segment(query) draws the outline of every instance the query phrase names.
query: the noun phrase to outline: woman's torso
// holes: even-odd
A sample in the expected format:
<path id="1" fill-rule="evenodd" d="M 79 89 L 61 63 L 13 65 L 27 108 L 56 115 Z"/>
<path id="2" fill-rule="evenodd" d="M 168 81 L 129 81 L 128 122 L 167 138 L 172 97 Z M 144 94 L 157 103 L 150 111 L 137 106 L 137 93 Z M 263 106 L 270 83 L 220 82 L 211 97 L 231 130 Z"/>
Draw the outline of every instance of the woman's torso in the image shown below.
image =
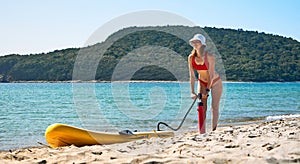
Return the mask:
<path id="1" fill-rule="evenodd" d="M 192 64 L 194 68 L 194 70 L 196 70 L 198 74 L 198 79 L 199 79 L 206 82 L 208 81 L 210 77 L 209 76 L 209 69 L 208 71 L 209 66 L 208 57 L 208 53 L 206 52 L 203 59 L 202 60 L 198 58 L 197 58 L 194 56 L 192 56 Z M 214 80 L 214 79 L 219 77 L 219 75 L 216 71 L 212 72 L 214 75 L 212 80 Z"/>

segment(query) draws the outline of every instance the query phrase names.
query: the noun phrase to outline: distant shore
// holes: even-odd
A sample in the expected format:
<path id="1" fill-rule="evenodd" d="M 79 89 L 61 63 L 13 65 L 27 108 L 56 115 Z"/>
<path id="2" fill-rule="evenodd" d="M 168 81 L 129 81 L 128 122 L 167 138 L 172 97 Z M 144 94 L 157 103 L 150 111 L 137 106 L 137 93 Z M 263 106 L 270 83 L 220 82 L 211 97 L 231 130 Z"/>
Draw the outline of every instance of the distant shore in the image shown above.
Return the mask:
<path id="1" fill-rule="evenodd" d="M 124 83 L 140 83 L 157 82 L 166 83 L 171 82 L 169 83 L 175 82 L 173 83 L 180 82 L 189 82 L 187 81 L 171 81 L 155 80 L 137 80 L 121 81 L 111 81 L 95 80 L 90 80 L 86 81 L 78 80 L 71 80 L 67 81 L 18 81 L 4 82 L 7 83 L 110 83 L 114 82 L 119 83 L 117 82 Z M 2 83 L 4 83 L 3 81 Z"/>
<path id="2" fill-rule="evenodd" d="M 84 81 L 80 80 L 76 80 L 60 81 L 50 81 L 39 80 L 35 81 L 16 81 L 4 82 L 0 82 L 1 83 L 153 83 L 186 83 L 190 81 L 173 81 L 155 80 L 139 80 L 115 81 L 111 81 L 93 80 Z M 255 81 L 223 81 L 223 83 L 260 83 L 278 83 L 295 82 L 300 82 L 300 81 L 283 81 L 285 82 L 279 81 L 265 81 L 261 82 Z"/>
<path id="3" fill-rule="evenodd" d="M 210 132 L 203 136 L 196 131 L 180 134 L 176 134 L 174 138 L 161 139 L 153 138 L 149 140 L 142 140 L 120 144 L 108 145 L 100 145 L 80 147 L 71 146 L 53 149 L 46 146 L 27 148 L 0 152 L 0 162 L 3 163 L 104 163 L 173 163 L 300 163 L 300 118 L 291 118 L 251 124 L 235 126 L 225 126 L 219 127 L 215 132 Z"/>

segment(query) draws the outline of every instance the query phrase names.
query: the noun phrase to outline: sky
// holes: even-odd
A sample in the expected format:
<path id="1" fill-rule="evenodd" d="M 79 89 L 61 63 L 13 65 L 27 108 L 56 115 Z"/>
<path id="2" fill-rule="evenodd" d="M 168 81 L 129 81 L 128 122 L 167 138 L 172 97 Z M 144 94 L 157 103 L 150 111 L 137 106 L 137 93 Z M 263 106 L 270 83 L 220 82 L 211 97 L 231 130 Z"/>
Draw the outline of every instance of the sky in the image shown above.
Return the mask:
<path id="1" fill-rule="evenodd" d="M 90 36 L 98 29 L 109 22 L 121 16 L 134 12 L 150 10 L 169 12 L 185 18 L 202 27 L 206 26 L 211 27 L 237 29 L 241 28 L 245 30 L 262 32 L 291 38 L 300 41 L 300 13 L 299 9 L 300 5 L 300 1 L 288 0 L 195 0 L 189 0 L 185 1 L 181 0 L 124 0 L 42 0 L 0 0 L 0 56 L 11 54 L 19 54 L 23 55 L 40 53 L 44 53 L 67 48 L 78 48 L 83 47 Z"/>

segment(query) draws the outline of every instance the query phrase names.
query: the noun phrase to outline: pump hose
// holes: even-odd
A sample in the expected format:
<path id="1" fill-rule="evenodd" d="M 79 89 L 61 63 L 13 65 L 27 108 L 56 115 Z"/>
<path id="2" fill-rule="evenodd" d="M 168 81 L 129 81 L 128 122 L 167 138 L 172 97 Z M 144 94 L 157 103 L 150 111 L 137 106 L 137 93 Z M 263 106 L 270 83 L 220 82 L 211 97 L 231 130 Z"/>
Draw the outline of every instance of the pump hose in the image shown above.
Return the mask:
<path id="1" fill-rule="evenodd" d="M 199 93 L 193 102 L 185 115 L 180 124 L 177 128 L 173 128 L 167 124 L 163 122 L 159 122 L 157 125 L 157 131 L 161 131 L 160 129 L 160 125 L 162 124 L 169 128 L 170 129 L 174 131 L 176 131 L 180 129 L 184 122 L 188 114 L 191 110 L 195 103 L 198 97 L 200 100 L 201 98 L 202 97 L 200 93 Z"/>

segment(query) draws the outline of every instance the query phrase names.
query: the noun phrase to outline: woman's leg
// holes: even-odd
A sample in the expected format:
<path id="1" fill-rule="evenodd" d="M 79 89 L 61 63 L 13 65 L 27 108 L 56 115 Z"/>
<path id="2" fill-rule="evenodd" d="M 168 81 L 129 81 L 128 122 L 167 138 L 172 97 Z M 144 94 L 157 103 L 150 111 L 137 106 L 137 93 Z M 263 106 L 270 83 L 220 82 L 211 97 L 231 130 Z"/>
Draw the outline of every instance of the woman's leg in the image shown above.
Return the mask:
<path id="1" fill-rule="evenodd" d="M 222 81 L 220 80 L 212 87 L 211 92 L 212 100 L 211 104 L 212 120 L 212 130 L 216 130 L 219 118 L 219 106 L 222 93 L 223 88 L 222 83 Z"/>
<path id="2" fill-rule="evenodd" d="M 198 82 L 198 93 L 206 94 L 206 88 L 207 88 L 206 84 L 204 84 L 199 81 Z M 205 115 L 204 118 L 206 119 L 207 104 L 207 96 L 206 98 L 202 98 L 201 100 L 203 104 L 203 107 Z"/>

